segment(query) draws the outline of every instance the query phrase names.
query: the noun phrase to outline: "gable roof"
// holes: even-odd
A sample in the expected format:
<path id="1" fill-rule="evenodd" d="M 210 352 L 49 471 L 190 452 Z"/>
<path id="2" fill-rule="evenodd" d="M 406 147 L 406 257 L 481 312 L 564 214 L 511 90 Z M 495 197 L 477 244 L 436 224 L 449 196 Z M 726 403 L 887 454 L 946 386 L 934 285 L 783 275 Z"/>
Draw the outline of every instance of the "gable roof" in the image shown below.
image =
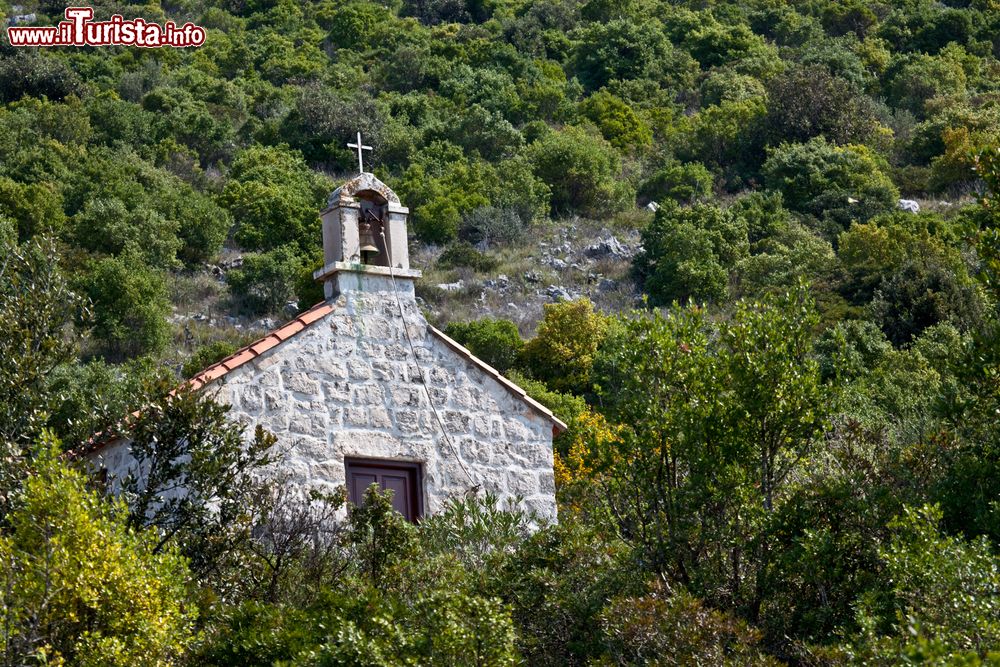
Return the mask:
<path id="1" fill-rule="evenodd" d="M 561 433 L 569 427 L 557 417 L 546 407 L 528 395 L 524 389 L 508 379 L 495 369 L 477 357 L 469 350 L 436 328 L 428 324 L 429 331 L 444 342 L 449 348 L 458 353 L 497 381 L 508 391 L 553 422 L 553 436 Z"/>
<path id="2" fill-rule="evenodd" d="M 182 386 L 199 389 L 217 380 L 258 357 L 304 330 L 334 311 L 336 307 L 327 300 L 314 306 L 272 332 L 203 370 L 185 382 Z M 501 386 L 552 422 L 554 437 L 569 428 L 545 406 L 531 398 L 524 390 L 473 354 L 467 349 L 428 323 L 428 330 L 454 351 L 498 382 Z M 111 443 L 114 439 L 101 439 L 98 433 L 88 444 L 74 452 L 74 456 L 92 453 Z"/>
<path id="3" fill-rule="evenodd" d="M 314 306 L 262 338 L 238 350 L 231 355 L 212 365 L 192 377 L 187 383 L 192 389 L 198 389 L 220 378 L 239 367 L 255 359 L 334 311 L 334 306 L 329 302 L 325 301 Z"/>

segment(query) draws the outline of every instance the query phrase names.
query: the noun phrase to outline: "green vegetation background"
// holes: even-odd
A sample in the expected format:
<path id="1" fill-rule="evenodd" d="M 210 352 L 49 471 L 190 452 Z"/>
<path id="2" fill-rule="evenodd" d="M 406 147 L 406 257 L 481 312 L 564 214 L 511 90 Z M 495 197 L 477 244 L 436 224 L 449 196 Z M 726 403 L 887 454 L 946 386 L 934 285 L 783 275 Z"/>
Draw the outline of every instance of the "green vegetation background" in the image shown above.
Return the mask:
<path id="1" fill-rule="evenodd" d="M 1000 8 L 994 0 L 668 2 L 664 0 L 182 1 L 147 5 L 96 4 L 96 14 L 202 24 L 209 36 L 199 49 L 0 49 L 0 491 L 4 664 L 615 664 L 979 664 L 999 661 L 1000 481 L 997 193 L 1000 131 Z M 571 301 L 546 307 L 534 335 L 499 317 L 449 322 L 449 332 L 558 412 L 572 427 L 555 444 L 561 524 L 530 535 L 530 517 L 498 510 L 489 498 L 463 501 L 418 528 L 403 525 L 376 493 L 338 529 L 331 519 L 336 497 L 298 504 L 252 474 L 268 462 L 273 438 L 227 425 L 224 408 L 196 396 L 161 402 L 166 388 L 245 343 L 249 318 L 280 317 L 322 298 L 309 276 L 321 261 L 318 210 L 357 160 L 345 145 L 359 129 L 373 147 L 373 169 L 411 207 L 414 248 L 436 258 L 431 269 L 489 275 L 513 252 L 527 253 L 547 234 L 587 221 L 642 239 L 618 302 Z M 121 500 L 110 506 L 55 457 L 145 404 L 137 446 L 156 474 L 149 489 L 123 479 Z M 34 12 L 37 25 L 55 25 L 65 7 L 46 1 L 0 7 L 8 18 Z M 171 311 L 205 302 L 226 327 L 179 318 Z M 181 481 L 199 490 L 189 501 L 158 504 L 158 496 Z M 447 304 L 448 294 L 424 290 L 427 301 Z M 922 212 L 901 209 L 900 198 L 917 200 Z M 122 608 L 122 595 L 147 602 Z"/>

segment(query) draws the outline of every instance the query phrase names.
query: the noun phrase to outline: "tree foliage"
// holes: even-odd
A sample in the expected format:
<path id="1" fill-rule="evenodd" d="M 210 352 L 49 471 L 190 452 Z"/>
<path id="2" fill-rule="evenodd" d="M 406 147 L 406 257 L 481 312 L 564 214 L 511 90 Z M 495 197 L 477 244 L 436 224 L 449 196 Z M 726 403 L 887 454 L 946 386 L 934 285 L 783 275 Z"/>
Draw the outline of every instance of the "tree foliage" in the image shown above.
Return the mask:
<path id="1" fill-rule="evenodd" d="M 175 664 L 193 640 L 194 610 L 186 603 L 188 574 L 185 562 L 174 549 L 158 550 L 155 532 L 129 528 L 121 503 L 110 505 L 94 491 L 87 488 L 86 477 L 59 460 L 59 444 L 44 436 L 34 461 L 33 475 L 25 482 L 22 504 L 6 518 L 9 527 L 0 538 L 0 594 L 2 598 L 3 654 L 5 664 L 147 665 L 152 666 Z"/>

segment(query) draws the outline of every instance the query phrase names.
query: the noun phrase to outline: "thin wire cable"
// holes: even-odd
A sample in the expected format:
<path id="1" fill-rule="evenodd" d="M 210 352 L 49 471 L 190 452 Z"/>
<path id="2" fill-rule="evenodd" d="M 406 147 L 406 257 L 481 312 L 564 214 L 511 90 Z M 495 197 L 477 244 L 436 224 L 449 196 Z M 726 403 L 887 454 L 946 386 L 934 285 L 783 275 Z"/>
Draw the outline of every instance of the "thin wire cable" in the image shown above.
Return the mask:
<path id="1" fill-rule="evenodd" d="M 407 325 L 404 312 L 398 295 L 389 247 L 383 226 L 379 231 L 388 260 L 388 268 L 393 290 L 393 294 L 398 308 L 404 334 L 420 378 L 426 397 L 444 438 L 452 451 L 456 460 L 468 479 L 473 484 L 472 491 L 478 490 L 481 486 L 465 465 L 456 447 L 448 435 L 447 430 L 429 392 L 429 387 L 415 350 Z"/>

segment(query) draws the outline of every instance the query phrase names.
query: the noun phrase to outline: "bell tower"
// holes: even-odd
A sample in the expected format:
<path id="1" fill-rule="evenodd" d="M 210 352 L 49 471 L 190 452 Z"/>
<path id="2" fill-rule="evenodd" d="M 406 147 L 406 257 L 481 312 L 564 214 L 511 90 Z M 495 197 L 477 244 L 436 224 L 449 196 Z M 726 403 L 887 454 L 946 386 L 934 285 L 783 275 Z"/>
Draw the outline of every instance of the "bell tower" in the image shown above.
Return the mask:
<path id="1" fill-rule="evenodd" d="M 412 281 L 421 275 L 419 271 L 411 270 L 409 264 L 407 238 L 407 221 L 409 209 L 403 206 L 395 193 L 371 173 L 363 172 L 338 188 L 330 195 L 325 209 L 321 214 L 325 266 L 314 273 L 314 279 L 323 281 L 326 298 L 333 298 L 346 290 L 365 291 L 382 291 L 395 280 L 400 283 L 398 287 L 412 292 Z"/>

